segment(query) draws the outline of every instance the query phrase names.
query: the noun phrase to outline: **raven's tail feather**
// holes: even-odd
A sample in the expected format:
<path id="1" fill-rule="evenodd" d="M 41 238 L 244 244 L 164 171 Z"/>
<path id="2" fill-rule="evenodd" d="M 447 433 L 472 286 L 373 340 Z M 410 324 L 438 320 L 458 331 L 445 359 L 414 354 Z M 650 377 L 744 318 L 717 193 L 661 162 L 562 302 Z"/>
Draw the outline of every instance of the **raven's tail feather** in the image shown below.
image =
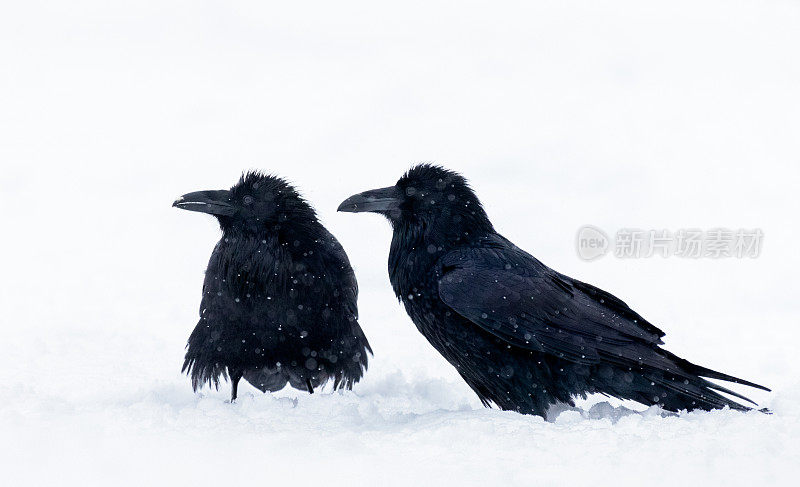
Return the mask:
<path id="1" fill-rule="evenodd" d="M 757 403 L 745 396 L 729 389 L 720 385 L 707 381 L 707 387 L 733 396 L 757 406 Z"/>
<path id="2" fill-rule="evenodd" d="M 761 385 L 745 380 L 707 368 L 697 365 L 682 359 L 680 359 L 681 363 L 679 365 L 688 372 L 698 376 L 740 384 L 770 392 L 771 392 L 771 389 Z M 729 393 L 729 391 L 723 391 Z"/>
<path id="3" fill-rule="evenodd" d="M 751 409 L 714 391 L 713 384 L 701 378 L 678 380 L 672 380 L 654 375 L 646 375 L 647 379 L 651 381 L 652 386 L 640 401 L 648 405 L 658 405 L 667 410 L 674 411 L 700 409 L 704 410 L 719 409 L 726 407 L 737 410 L 746 411 Z M 748 398 L 743 399 L 752 402 Z"/>
<path id="4" fill-rule="evenodd" d="M 716 409 L 727 407 L 737 410 L 748 411 L 752 409 L 721 394 L 724 393 L 757 406 L 756 402 L 741 394 L 706 379 L 715 379 L 740 384 L 767 391 L 771 390 L 761 385 L 694 364 L 669 352 L 662 350 L 681 370 L 674 378 L 660 370 L 646 375 L 653 386 L 661 390 L 661 397 L 655 396 L 650 400 L 645 402 L 651 404 L 659 404 L 669 410 Z"/>

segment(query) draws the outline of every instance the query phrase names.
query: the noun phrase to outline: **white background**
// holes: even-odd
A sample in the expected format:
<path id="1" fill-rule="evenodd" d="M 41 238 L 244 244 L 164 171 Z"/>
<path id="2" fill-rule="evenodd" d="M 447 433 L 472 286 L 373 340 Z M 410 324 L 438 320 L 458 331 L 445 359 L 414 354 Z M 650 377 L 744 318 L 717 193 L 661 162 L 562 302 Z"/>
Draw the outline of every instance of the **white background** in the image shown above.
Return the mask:
<path id="1" fill-rule="evenodd" d="M 5 485 L 280 482 L 339 485 L 427 484 L 538 485 L 708 483 L 714 485 L 789 484 L 798 471 L 800 423 L 797 220 L 800 152 L 800 6 L 796 1 L 546 2 L 302 2 L 128 1 L 10 2 L 0 4 L 0 206 L 2 213 L 0 276 L 0 477 Z M 483 408 L 468 388 L 417 332 L 390 290 L 386 267 L 391 228 L 378 216 L 335 213 L 338 203 L 352 193 L 392 184 L 413 162 L 437 161 L 468 176 L 499 231 L 555 269 L 610 290 L 666 332 L 668 349 L 695 362 L 771 386 L 773 394 L 736 388 L 776 412 L 772 416 L 721 411 L 661 418 L 655 410 L 622 418 L 585 413 L 603 397 L 580 401 L 585 414 L 565 411 L 554 422 Z M 173 198 L 188 191 L 228 187 L 250 167 L 293 180 L 347 250 L 361 285 L 360 321 L 376 352 L 368 374 L 353 392 L 307 395 L 291 390 L 267 396 L 246 385 L 237 404 L 226 404 L 229 388 L 195 394 L 180 369 L 185 341 L 196 322 L 204 267 L 220 231 L 211 217 L 171 209 Z M 759 259 L 604 259 L 586 264 L 575 255 L 575 231 L 588 223 L 612 233 L 618 228 L 762 228 L 766 237 Z"/>

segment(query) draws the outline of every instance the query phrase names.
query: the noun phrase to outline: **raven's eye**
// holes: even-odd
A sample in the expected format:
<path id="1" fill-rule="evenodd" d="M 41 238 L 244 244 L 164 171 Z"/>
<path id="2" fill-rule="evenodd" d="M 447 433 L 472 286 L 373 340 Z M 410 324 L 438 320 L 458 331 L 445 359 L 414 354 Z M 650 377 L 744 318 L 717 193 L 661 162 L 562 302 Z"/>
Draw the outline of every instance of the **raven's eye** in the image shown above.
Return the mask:
<path id="1" fill-rule="evenodd" d="M 245 205 L 249 205 L 253 203 L 254 200 L 252 196 L 251 196 L 248 195 L 243 197 L 243 202 Z"/>

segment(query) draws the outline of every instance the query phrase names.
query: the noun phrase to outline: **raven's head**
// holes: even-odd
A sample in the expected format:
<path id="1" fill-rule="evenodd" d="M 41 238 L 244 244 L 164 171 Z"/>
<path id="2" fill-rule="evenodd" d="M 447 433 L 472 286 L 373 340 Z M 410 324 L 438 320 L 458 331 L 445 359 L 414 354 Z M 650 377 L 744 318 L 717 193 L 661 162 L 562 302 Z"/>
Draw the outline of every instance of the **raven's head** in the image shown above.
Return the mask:
<path id="1" fill-rule="evenodd" d="M 337 211 L 348 212 L 372 212 L 384 215 L 396 227 L 403 224 L 423 224 L 427 227 L 441 229 L 445 227 L 451 229 L 470 228 L 474 230 L 492 230 L 491 224 L 479 200 L 464 177 L 455 172 L 436 165 L 428 164 L 420 164 L 415 166 L 399 179 L 394 186 L 362 192 L 348 198 L 340 204 Z"/>
<path id="2" fill-rule="evenodd" d="M 242 175 L 238 183 L 229 190 L 213 190 L 193 192 L 182 196 L 173 202 L 173 206 L 183 209 L 211 214 L 217 218 L 223 231 L 238 231 L 244 233 L 260 235 L 288 221 L 304 224 L 316 221 L 314 210 L 308 205 L 291 185 L 281 178 L 252 171 Z"/>

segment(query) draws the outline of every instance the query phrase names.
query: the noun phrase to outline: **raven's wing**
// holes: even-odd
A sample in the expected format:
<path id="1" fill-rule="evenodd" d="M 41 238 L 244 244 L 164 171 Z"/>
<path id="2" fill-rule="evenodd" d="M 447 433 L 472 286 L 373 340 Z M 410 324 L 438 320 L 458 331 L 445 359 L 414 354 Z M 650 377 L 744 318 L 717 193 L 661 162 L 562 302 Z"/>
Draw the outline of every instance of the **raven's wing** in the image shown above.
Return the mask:
<path id="1" fill-rule="evenodd" d="M 331 265 L 334 269 L 339 277 L 340 281 L 341 292 L 344 293 L 343 300 L 347 307 L 348 312 L 356 319 L 358 319 L 357 299 L 358 297 L 358 286 L 356 278 L 346 253 L 341 245 L 338 241 L 330 232 L 323 228 L 324 235 L 323 240 L 326 249 L 330 251 L 330 256 L 332 260 Z"/>
<path id="2" fill-rule="evenodd" d="M 356 278 L 346 253 L 336 238 L 325 229 L 323 229 L 324 234 L 323 239 L 325 246 L 328 271 L 332 273 L 332 278 L 336 277 L 338 284 L 333 291 L 335 300 L 343 305 L 347 315 L 340 330 L 343 335 L 338 338 L 339 346 L 347 350 L 339 350 L 353 358 L 341 363 L 341 368 L 334 378 L 334 389 L 342 388 L 351 389 L 353 384 L 359 381 L 368 366 L 368 354 L 374 353 L 358 321 L 358 311 L 357 307 L 358 287 Z"/>
<path id="3" fill-rule="evenodd" d="M 441 260 L 443 274 L 439 281 L 439 295 L 446 304 L 462 316 L 511 345 L 525 349 L 542 351 L 577 363 L 588 364 L 611 362 L 627 367 L 645 365 L 679 373 L 674 362 L 660 353 L 654 353 L 664 333 L 637 314 L 622 301 L 606 292 L 556 272 L 504 239 L 493 242 L 488 247 L 455 250 L 448 253 Z"/>

